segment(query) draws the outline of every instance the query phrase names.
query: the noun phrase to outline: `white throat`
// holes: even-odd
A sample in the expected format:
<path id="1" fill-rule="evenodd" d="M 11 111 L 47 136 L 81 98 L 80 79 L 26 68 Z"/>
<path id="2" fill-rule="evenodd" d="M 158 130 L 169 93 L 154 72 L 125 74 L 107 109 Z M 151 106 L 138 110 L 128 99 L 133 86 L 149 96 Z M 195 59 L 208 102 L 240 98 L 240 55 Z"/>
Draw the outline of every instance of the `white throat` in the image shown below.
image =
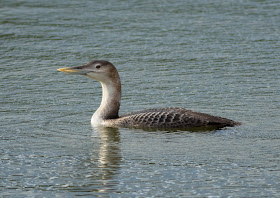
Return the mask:
<path id="1" fill-rule="evenodd" d="M 121 95 L 121 86 L 119 78 L 117 81 L 113 82 L 112 81 L 106 82 L 101 82 L 102 88 L 102 99 L 101 103 L 99 107 L 93 115 L 91 119 L 91 123 L 93 126 L 104 125 L 104 121 L 110 119 L 115 119 L 119 117 L 118 114 L 119 109 L 120 105 Z"/>

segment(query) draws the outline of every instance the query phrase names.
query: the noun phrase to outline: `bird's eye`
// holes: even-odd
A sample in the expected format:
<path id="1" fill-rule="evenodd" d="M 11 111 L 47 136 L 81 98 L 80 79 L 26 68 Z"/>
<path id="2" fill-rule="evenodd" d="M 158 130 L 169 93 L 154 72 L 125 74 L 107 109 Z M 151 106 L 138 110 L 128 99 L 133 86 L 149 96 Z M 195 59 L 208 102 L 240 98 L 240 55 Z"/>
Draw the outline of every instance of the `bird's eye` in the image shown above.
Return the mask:
<path id="1" fill-rule="evenodd" d="M 99 65 L 97 65 L 96 68 L 98 69 L 102 66 Z"/>

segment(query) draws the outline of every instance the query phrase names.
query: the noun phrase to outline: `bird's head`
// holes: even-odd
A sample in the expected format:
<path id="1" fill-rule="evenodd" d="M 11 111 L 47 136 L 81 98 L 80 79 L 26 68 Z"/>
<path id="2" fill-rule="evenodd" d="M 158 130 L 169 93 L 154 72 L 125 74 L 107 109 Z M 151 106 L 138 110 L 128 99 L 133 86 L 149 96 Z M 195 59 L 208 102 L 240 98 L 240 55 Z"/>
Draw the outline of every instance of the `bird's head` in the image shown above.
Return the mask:
<path id="1" fill-rule="evenodd" d="M 72 74 L 85 75 L 85 76 L 98 81 L 104 83 L 108 82 L 113 81 L 113 82 L 119 79 L 119 76 L 117 71 L 114 65 L 111 63 L 107 61 L 101 60 L 93 60 L 86 64 L 81 66 L 75 67 L 71 67 L 59 68 L 58 71 L 64 72 L 68 74 Z"/>

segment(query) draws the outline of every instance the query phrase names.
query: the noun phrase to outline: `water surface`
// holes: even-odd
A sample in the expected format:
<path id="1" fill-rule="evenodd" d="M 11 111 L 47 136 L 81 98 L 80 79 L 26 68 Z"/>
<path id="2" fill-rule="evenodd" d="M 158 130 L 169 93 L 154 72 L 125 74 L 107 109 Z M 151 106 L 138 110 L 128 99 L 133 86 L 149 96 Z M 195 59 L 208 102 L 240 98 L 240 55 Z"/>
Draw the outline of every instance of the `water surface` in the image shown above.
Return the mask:
<path id="1" fill-rule="evenodd" d="M 131 197 L 230 197 L 280 197 L 280 162 L 279 87 L 280 5 L 279 1 L 157 1 L 150 2 L 140 1 L 38 1 L 4 1 L 0 3 L 1 80 L 0 155 L 0 197 L 59 197 L 90 196 Z M 56 68 L 81 65 L 93 59 L 103 59 L 112 62 L 119 70 L 123 87 L 121 113 L 157 107 L 177 106 L 224 117 L 243 122 L 243 126 L 204 133 L 193 133 L 186 131 L 168 132 L 151 132 L 129 129 L 92 129 L 90 125 L 91 114 L 98 108 L 101 98 L 101 85 L 82 76 L 71 76 L 56 71 Z"/>

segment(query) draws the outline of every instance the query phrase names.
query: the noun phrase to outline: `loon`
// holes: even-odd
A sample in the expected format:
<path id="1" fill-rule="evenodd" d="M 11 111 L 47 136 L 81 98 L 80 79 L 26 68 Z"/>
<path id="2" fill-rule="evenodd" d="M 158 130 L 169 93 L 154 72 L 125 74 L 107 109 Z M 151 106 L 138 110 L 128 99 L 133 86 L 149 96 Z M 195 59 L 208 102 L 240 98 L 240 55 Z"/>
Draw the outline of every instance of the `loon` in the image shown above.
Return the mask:
<path id="1" fill-rule="evenodd" d="M 125 115 L 119 116 L 119 112 L 121 96 L 121 81 L 116 67 L 110 62 L 103 60 L 93 60 L 88 63 L 77 67 L 70 67 L 60 68 L 57 70 L 69 74 L 77 74 L 85 76 L 100 82 L 102 86 L 102 98 L 100 106 L 93 115 L 91 119 L 91 125 L 94 126 L 117 127 L 139 128 L 146 129 L 185 129 L 195 127 L 209 127 L 212 129 L 219 129 L 225 127 L 231 127 L 242 124 L 232 120 L 203 113 L 196 112 L 182 108 L 174 107 L 149 109 L 131 113 Z"/>

